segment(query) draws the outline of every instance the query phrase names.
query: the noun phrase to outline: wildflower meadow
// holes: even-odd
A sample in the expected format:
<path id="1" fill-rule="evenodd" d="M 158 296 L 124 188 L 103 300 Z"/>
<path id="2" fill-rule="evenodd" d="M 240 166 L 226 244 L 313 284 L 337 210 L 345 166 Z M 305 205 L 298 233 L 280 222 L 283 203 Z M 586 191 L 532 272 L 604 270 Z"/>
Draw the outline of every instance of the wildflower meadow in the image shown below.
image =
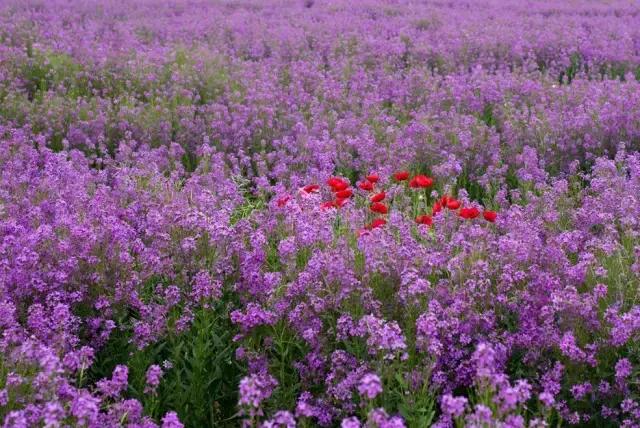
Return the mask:
<path id="1" fill-rule="evenodd" d="M 640 2 L 627 0 L 0 0 L 0 423 L 1 427 L 256 428 L 640 427 Z"/>

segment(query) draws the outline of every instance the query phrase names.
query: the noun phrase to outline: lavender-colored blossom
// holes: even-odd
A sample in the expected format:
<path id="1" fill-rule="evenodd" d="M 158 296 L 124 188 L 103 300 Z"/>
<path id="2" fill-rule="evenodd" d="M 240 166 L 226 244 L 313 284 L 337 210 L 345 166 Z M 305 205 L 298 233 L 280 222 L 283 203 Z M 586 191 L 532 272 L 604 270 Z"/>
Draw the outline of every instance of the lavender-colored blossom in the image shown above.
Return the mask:
<path id="1" fill-rule="evenodd" d="M 365 397 L 370 400 L 372 400 L 377 396 L 383 391 L 382 384 L 380 378 L 376 374 L 368 373 L 363 376 L 360 380 L 358 387 L 358 391 L 361 396 Z"/>

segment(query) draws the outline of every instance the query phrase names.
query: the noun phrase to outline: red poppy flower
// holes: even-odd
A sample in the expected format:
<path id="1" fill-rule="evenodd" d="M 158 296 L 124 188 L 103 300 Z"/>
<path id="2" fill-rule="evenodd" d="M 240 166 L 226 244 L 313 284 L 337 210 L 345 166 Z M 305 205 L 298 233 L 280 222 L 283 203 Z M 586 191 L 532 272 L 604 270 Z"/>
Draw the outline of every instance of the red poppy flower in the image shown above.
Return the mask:
<path id="1" fill-rule="evenodd" d="M 363 190 L 366 191 L 372 191 L 374 188 L 373 183 L 369 181 L 362 181 L 358 183 L 358 187 Z"/>
<path id="2" fill-rule="evenodd" d="M 386 196 L 385 192 L 383 190 L 382 192 L 372 195 L 370 199 L 372 203 L 373 202 L 380 202 L 384 200 Z"/>
<path id="3" fill-rule="evenodd" d="M 473 219 L 479 216 L 480 212 L 477 208 L 473 207 L 469 208 L 462 208 L 459 213 L 460 217 L 464 218 L 465 219 Z"/>
<path id="4" fill-rule="evenodd" d="M 327 184 L 331 187 L 333 187 L 338 184 L 343 182 L 344 181 L 340 178 L 336 177 L 332 177 L 327 180 Z"/>
<path id="5" fill-rule="evenodd" d="M 461 204 L 462 203 L 458 200 L 454 199 L 448 199 L 446 205 L 447 208 L 453 210 L 460 208 Z"/>
<path id="6" fill-rule="evenodd" d="M 400 172 L 396 172 L 394 175 L 395 180 L 399 181 L 403 181 L 408 179 L 409 177 L 409 172 L 407 171 L 398 171 Z"/>
<path id="7" fill-rule="evenodd" d="M 429 187 L 433 185 L 433 179 L 424 175 L 416 175 L 410 182 L 410 187 L 415 188 L 425 188 Z"/>
<path id="8" fill-rule="evenodd" d="M 331 177 L 331 178 L 327 180 L 327 184 L 331 187 L 333 192 L 336 192 L 341 191 L 346 189 L 350 186 L 349 185 L 346 181 L 341 178 L 337 177 Z"/>
<path id="9" fill-rule="evenodd" d="M 492 223 L 495 222 L 495 221 L 497 217 L 497 212 L 488 210 L 487 210 L 483 212 L 483 215 L 484 219 Z"/>
<path id="10" fill-rule="evenodd" d="M 340 208 L 344 206 L 348 202 L 348 198 L 342 198 L 338 197 L 334 202 L 334 205 L 338 208 Z"/>
<path id="11" fill-rule="evenodd" d="M 436 202 L 433 207 L 432 210 L 432 215 L 436 215 L 438 213 L 442 210 L 442 206 L 440 202 Z"/>
<path id="12" fill-rule="evenodd" d="M 335 193 L 336 197 L 337 198 L 341 199 L 345 199 L 351 197 L 353 194 L 352 190 L 349 188 L 347 188 L 347 189 L 339 191 Z"/>
<path id="13" fill-rule="evenodd" d="M 321 187 L 317 184 L 310 184 L 305 186 L 304 185 L 303 190 L 307 193 L 313 193 L 317 192 L 320 188 Z"/>
<path id="14" fill-rule="evenodd" d="M 379 177 L 377 174 L 373 173 L 373 174 L 368 175 L 364 178 L 370 182 L 375 184 L 376 183 L 379 181 Z"/>
<path id="15" fill-rule="evenodd" d="M 372 211 L 381 214 L 385 214 L 389 211 L 388 210 L 387 206 L 379 202 L 375 202 L 370 205 L 371 212 Z"/>
<path id="16" fill-rule="evenodd" d="M 431 226 L 433 222 L 433 220 L 431 216 L 424 214 L 426 215 L 420 215 L 416 217 L 416 223 Z"/>
<path id="17" fill-rule="evenodd" d="M 382 226 L 386 224 L 387 223 L 385 219 L 379 218 L 375 218 L 370 224 L 365 227 L 368 229 L 374 229 Z"/>
<path id="18" fill-rule="evenodd" d="M 282 207 L 286 205 L 289 200 L 291 199 L 289 195 L 287 195 L 282 197 L 277 200 L 277 205 L 278 207 Z"/>
<path id="19" fill-rule="evenodd" d="M 333 201 L 328 201 L 321 203 L 320 207 L 323 209 L 326 209 L 335 208 L 335 202 Z"/>

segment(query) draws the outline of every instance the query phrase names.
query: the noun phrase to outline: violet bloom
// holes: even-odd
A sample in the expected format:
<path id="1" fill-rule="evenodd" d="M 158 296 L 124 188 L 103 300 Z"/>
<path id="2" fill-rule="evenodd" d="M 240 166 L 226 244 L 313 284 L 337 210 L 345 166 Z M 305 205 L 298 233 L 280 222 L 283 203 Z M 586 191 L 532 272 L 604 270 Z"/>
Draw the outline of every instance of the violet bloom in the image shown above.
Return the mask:
<path id="1" fill-rule="evenodd" d="M 466 405 L 468 400 L 464 397 L 454 397 L 449 394 L 447 394 L 442 397 L 441 406 L 442 412 L 446 414 L 454 417 L 458 417 L 462 415 L 465 411 Z"/>
<path id="2" fill-rule="evenodd" d="M 380 379 L 377 375 L 372 373 L 368 373 L 362 377 L 358 386 L 358 390 L 361 395 L 369 399 L 369 400 L 373 400 L 377 396 L 383 391 L 382 384 Z"/>
<path id="3" fill-rule="evenodd" d="M 265 373 L 266 374 L 253 374 L 243 378 L 240 382 L 239 389 L 239 405 L 248 407 L 252 411 L 260 408 L 262 402 L 271 396 L 274 389 L 278 384 L 277 380 L 273 377 Z"/>
<path id="4" fill-rule="evenodd" d="M 146 373 L 146 382 L 145 393 L 155 393 L 158 386 L 159 386 L 163 373 L 162 369 L 157 365 L 151 365 L 148 369 Z"/>
<path id="5" fill-rule="evenodd" d="M 175 412 L 171 411 L 166 413 L 164 417 L 162 419 L 162 423 L 161 428 L 184 428 L 184 426 L 180 421 L 178 416 Z"/>

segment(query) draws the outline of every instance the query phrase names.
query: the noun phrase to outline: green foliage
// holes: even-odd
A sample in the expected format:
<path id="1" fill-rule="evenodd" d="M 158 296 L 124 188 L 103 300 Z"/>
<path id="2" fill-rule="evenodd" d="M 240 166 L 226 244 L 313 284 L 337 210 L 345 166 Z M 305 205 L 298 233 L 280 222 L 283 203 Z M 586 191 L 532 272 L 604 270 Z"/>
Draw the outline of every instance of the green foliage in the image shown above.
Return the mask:
<path id="1" fill-rule="evenodd" d="M 127 364 L 130 372 L 130 387 L 126 394 L 141 401 L 147 413 L 158 420 L 168 411 L 176 411 L 186 427 L 214 427 L 237 426 L 236 414 L 237 386 L 243 372 L 235 360 L 235 348 L 232 340 L 233 328 L 229 320 L 229 307 L 222 302 L 210 308 L 201 307 L 195 312 L 192 327 L 181 334 L 170 333 L 157 342 L 139 351 L 130 341 L 130 332 L 115 332 L 98 355 L 89 373 L 89 384 L 105 377 L 110 377 L 114 367 L 118 364 Z M 171 368 L 162 368 L 165 373 L 156 394 L 145 394 L 145 373 L 152 364 L 162 365 L 165 360 L 171 364 Z"/>

